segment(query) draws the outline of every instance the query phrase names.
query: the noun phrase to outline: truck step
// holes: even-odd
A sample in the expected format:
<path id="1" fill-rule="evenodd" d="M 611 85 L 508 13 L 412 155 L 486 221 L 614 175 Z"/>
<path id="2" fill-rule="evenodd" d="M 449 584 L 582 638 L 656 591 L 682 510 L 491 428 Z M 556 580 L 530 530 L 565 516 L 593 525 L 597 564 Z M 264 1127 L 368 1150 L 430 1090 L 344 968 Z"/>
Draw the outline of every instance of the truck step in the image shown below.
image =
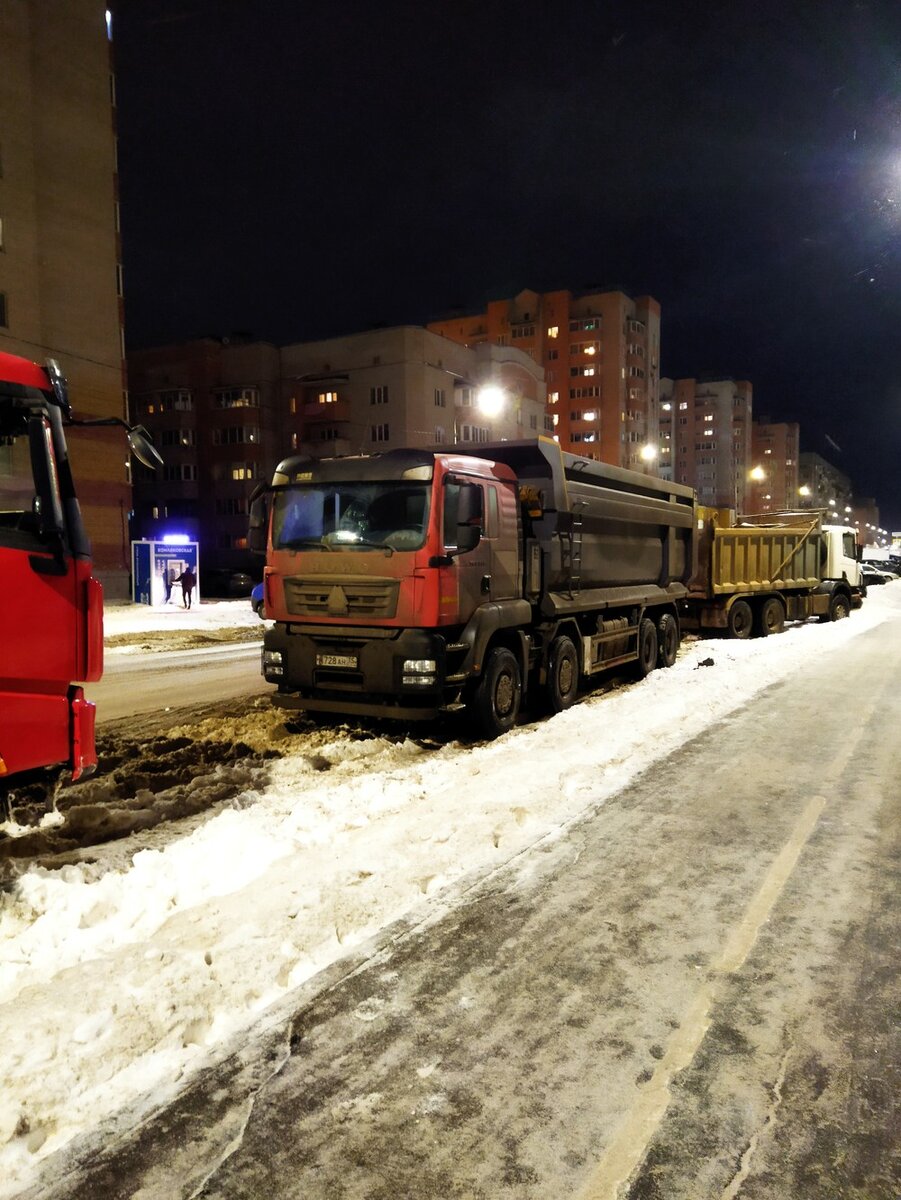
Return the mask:
<path id="1" fill-rule="evenodd" d="M 461 672 L 456 674 L 446 675 L 444 682 L 452 684 L 466 681 L 469 676 L 467 672 Z"/>
<path id="2" fill-rule="evenodd" d="M 469 645 L 465 643 L 450 643 L 445 646 L 446 652 L 452 652 L 465 651 L 469 649 Z"/>

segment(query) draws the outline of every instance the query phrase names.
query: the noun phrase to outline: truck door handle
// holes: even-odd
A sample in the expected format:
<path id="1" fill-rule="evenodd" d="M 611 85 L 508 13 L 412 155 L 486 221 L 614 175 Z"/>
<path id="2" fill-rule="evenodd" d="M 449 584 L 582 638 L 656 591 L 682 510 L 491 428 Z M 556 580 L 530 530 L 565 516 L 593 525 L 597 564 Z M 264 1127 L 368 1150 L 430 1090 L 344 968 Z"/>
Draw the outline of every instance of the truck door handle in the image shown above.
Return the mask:
<path id="1" fill-rule="evenodd" d="M 486 594 L 490 592 L 491 580 L 491 575 L 484 575 L 481 580 L 481 592 Z"/>

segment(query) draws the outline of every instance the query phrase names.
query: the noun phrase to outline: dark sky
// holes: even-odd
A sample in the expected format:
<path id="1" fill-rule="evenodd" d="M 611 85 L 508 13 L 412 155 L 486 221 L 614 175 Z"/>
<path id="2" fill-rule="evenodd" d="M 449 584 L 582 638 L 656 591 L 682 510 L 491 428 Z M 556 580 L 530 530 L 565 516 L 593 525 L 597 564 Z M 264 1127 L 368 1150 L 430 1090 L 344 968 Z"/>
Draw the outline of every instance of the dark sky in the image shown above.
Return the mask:
<path id="1" fill-rule="evenodd" d="M 651 293 L 662 303 L 662 373 L 677 377 L 711 372 L 752 380 L 756 414 L 801 422 L 803 447 L 823 452 L 881 505 L 883 526 L 901 529 L 901 22 L 898 0 L 709 0 L 456 1 L 424 0 L 118 0 L 114 7 L 127 334 L 130 347 L 241 330 L 279 343 L 351 332 L 376 324 L 423 323 L 456 307 L 471 311 L 521 289 L 620 287 L 633 294 Z"/>

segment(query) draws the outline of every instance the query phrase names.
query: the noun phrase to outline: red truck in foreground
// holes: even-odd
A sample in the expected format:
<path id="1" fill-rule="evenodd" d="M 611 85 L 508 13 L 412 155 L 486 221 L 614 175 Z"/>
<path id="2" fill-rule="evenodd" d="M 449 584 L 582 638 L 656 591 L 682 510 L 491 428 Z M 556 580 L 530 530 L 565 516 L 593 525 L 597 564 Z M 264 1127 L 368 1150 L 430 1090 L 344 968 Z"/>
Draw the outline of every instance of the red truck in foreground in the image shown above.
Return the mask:
<path id="1" fill-rule="evenodd" d="M 128 430 L 130 450 L 149 467 L 156 467 L 161 461 L 140 426 L 134 429 L 118 418 L 73 420 L 65 380 L 53 359 L 45 367 L 10 354 L 0 352 L 0 816 L 9 816 L 11 791 L 33 779 L 68 771 L 74 781 L 96 769 L 94 733 L 95 705 L 85 698 L 81 683 L 99 680 L 103 666 L 102 586 L 92 575 L 91 547 L 80 512 L 68 456 L 64 425 L 121 425 Z"/>

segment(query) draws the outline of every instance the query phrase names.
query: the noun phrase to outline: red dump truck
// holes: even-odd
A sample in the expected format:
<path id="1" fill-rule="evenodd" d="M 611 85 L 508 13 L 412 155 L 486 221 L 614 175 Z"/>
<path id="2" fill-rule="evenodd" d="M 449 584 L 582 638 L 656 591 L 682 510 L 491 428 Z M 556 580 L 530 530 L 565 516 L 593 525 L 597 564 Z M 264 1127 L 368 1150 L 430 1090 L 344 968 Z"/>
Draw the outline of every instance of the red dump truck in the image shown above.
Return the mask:
<path id="1" fill-rule="evenodd" d="M 563 453 L 552 439 L 480 447 L 469 454 L 400 450 L 374 456 L 328 460 L 286 459 L 252 507 L 250 544 L 266 552 L 265 611 L 276 623 L 264 636 L 263 674 L 278 687 L 277 703 L 313 711 L 417 719 L 468 709 L 488 737 L 510 729 L 525 698 L 557 711 L 573 703 L 581 680 L 632 661 L 642 673 L 673 663 L 679 646 L 678 606 L 686 597 L 693 568 L 694 502 L 692 490 Z"/>
<path id="2" fill-rule="evenodd" d="M 553 712 L 572 705 L 580 686 L 608 669 L 632 664 L 640 675 L 675 662 L 683 625 L 724 627 L 734 636 L 776 631 L 787 617 L 847 615 L 860 592 L 845 576 L 830 579 L 827 546 L 836 544 L 816 517 L 804 528 L 725 528 L 712 510 L 700 509 L 690 488 L 565 453 L 551 438 L 467 448 L 467 453 L 399 450 L 377 455 L 320 460 L 294 456 L 279 464 L 270 487 L 259 490 L 251 507 L 250 546 L 266 555 L 263 603 L 273 626 L 265 633 L 261 667 L 279 705 L 326 713 L 419 719 L 467 709 L 487 737 L 511 728 L 525 699 Z"/>
<path id="3" fill-rule="evenodd" d="M 116 418 L 73 421 L 65 381 L 55 361 L 42 366 L 10 354 L 0 353 L 0 809 L 8 816 L 10 791 L 38 776 L 67 771 L 74 780 L 95 770 L 94 707 L 79 684 L 100 679 L 103 663 L 102 587 L 92 575 L 91 549 L 81 516 L 67 451 L 64 424 L 95 426 L 121 424 L 128 430 L 131 449 L 147 466 L 155 467 L 161 461 L 140 427 L 132 428 Z"/>

